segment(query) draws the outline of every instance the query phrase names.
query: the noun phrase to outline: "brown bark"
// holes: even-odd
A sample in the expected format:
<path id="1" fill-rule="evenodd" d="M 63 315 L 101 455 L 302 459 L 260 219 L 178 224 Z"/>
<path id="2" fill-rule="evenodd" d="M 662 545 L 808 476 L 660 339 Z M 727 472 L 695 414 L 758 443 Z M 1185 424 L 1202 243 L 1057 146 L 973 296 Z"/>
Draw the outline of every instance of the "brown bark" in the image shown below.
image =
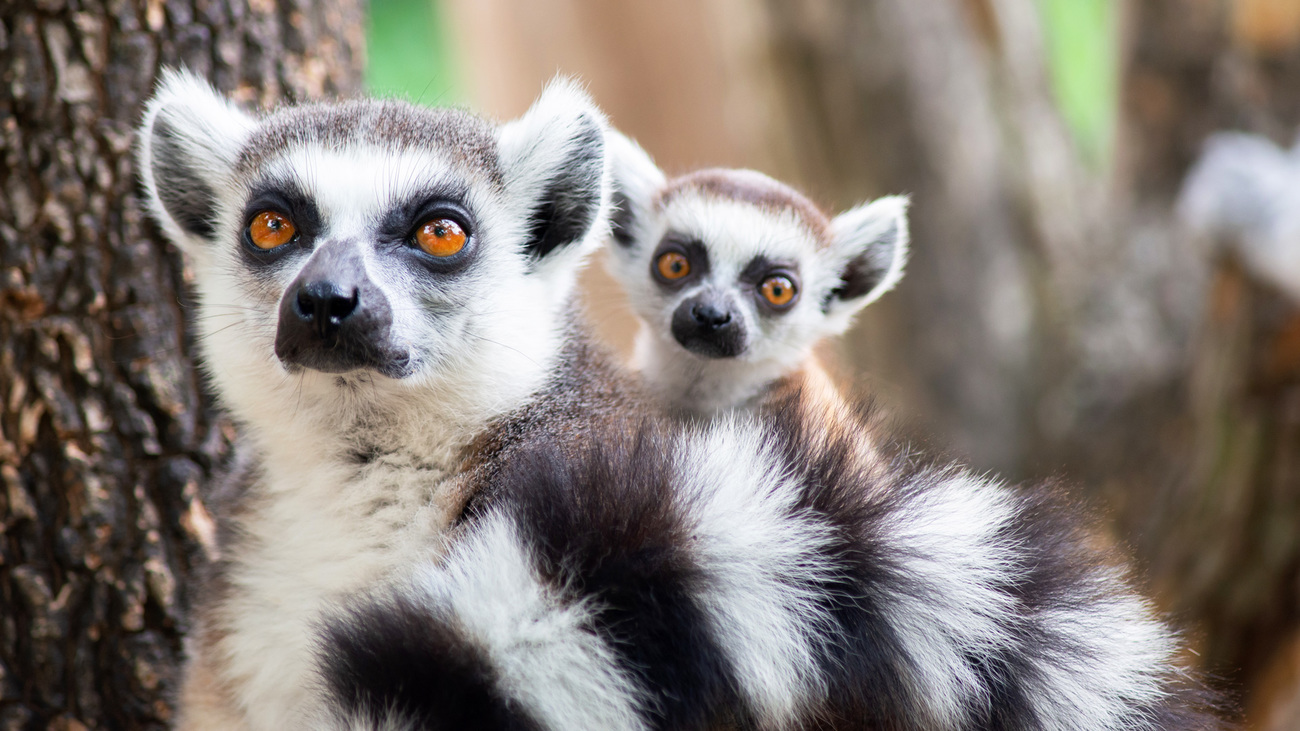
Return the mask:
<path id="1" fill-rule="evenodd" d="M 192 309 L 180 259 L 141 213 L 131 155 L 133 130 L 160 66 L 186 64 L 241 100 L 257 103 L 354 91 L 359 87 L 363 29 L 360 1 L 333 3 L 325 10 L 306 0 L 252 0 L 229 3 L 210 0 L 19 0 L 0 13 L 0 529 L 0 729 L 158 728 L 170 720 L 186 619 L 186 581 L 203 558 L 206 519 L 201 500 L 203 485 L 225 456 L 230 430 L 217 416 L 193 363 L 194 344 L 185 326 Z"/>

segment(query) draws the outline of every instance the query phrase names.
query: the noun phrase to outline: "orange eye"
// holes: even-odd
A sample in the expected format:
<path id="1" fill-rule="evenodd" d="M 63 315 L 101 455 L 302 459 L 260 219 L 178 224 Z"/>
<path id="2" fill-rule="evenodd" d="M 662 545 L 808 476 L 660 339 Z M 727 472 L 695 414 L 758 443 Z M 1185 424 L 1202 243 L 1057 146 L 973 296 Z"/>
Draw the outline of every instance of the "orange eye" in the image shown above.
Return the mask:
<path id="1" fill-rule="evenodd" d="M 793 301 L 796 291 L 793 283 L 787 276 L 771 276 L 763 281 L 760 288 L 760 292 L 767 301 L 774 306 L 781 307 L 788 305 Z"/>
<path id="2" fill-rule="evenodd" d="M 454 255 L 463 249 L 467 240 L 467 235 L 462 227 L 454 220 L 447 218 L 435 218 L 424 223 L 417 231 L 415 235 L 416 242 L 426 253 L 438 257 L 446 257 Z"/>
<path id="3" fill-rule="evenodd" d="M 291 241 L 296 233 L 296 229 L 287 217 L 273 211 L 264 211 L 257 214 L 251 223 L 248 231 L 251 241 L 259 248 L 265 250 L 273 249 Z"/>
<path id="4" fill-rule="evenodd" d="M 661 254 L 658 258 L 656 264 L 658 273 L 666 280 L 678 280 L 690 274 L 691 268 L 688 258 L 681 253 L 671 251 Z"/>

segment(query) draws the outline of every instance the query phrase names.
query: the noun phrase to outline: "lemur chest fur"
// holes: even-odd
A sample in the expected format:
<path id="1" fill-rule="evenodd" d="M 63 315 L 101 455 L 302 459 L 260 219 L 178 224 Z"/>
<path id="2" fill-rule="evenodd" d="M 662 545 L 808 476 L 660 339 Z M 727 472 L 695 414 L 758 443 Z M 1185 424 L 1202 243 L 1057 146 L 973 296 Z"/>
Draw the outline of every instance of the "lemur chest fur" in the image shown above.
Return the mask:
<path id="1" fill-rule="evenodd" d="M 311 689 L 304 681 L 312 676 L 312 638 L 325 612 L 342 598 L 392 576 L 397 569 L 437 554 L 442 536 L 459 506 L 456 484 L 447 467 L 389 456 L 364 464 L 328 460 L 310 468 L 262 463 L 262 479 L 252 486 L 248 499 L 253 503 L 236 526 L 234 543 L 227 548 L 226 594 L 210 607 L 218 654 L 226 659 L 221 674 L 234 691 L 254 728 L 284 728 L 296 723 L 300 705 L 308 703 Z"/>

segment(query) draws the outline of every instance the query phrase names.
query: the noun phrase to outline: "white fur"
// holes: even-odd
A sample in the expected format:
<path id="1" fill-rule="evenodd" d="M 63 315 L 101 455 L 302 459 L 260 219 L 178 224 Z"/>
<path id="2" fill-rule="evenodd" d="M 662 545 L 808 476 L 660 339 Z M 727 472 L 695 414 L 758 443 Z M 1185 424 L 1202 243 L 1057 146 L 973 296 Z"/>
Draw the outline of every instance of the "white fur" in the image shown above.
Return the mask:
<path id="1" fill-rule="evenodd" d="M 549 179 L 548 172 L 557 169 L 561 164 L 562 143 L 577 133 L 579 119 L 584 116 L 598 122 L 603 130 L 606 123 L 603 114 L 595 108 L 589 97 L 576 82 L 560 77 L 548 84 L 542 95 L 522 118 L 500 126 L 498 137 L 502 164 L 512 171 L 506 182 L 511 197 L 518 201 L 536 201 Z M 567 299 L 580 262 L 600 244 L 608 234 L 609 171 L 610 161 L 607 151 L 604 159 L 598 219 L 583 241 L 546 257 L 539 266 L 548 276 L 564 284 L 555 288 L 559 296 Z"/>
<path id="2" fill-rule="evenodd" d="M 1019 567 L 1016 557 L 1020 548 L 997 535 L 1015 517 L 1015 502 L 1005 487 L 956 472 L 929 489 L 913 495 L 905 508 L 893 512 L 883 530 L 891 556 L 908 580 L 921 588 L 914 594 L 900 587 L 885 607 L 904 647 L 917 667 L 916 692 L 928 701 L 936 728 L 959 727 L 966 719 L 965 709 L 988 692 L 965 661 L 964 653 L 987 653 L 1013 641 L 1012 630 L 1017 610 L 1013 599 L 997 585 L 1014 584 Z"/>
<path id="3" fill-rule="evenodd" d="M 1045 628 L 1079 647 L 1089 647 L 1086 665 L 1076 656 L 1045 659 L 1052 671 L 1043 674 L 1044 682 L 1031 696 L 1040 717 L 1049 720 L 1048 729 L 1063 731 L 1076 728 L 1151 728 L 1150 724 L 1132 717 L 1132 707 L 1157 703 L 1166 693 L 1159 671 L 1177 665 L 1178 644 L 1175 635 L 1155 619 L 1154 609 L 1144 598 L 1130 591 L 1098 600 L 1087 607 L 1061 607 L 1041 618 Z M 1098 576 L 1098 593 L 1104 593 L 1126 583 L 1122 575 Z"/>
<path id="4" fill-rule="evenodd" d="M 252 728 L 293 728 L 307 710 L 315 669 L 312 648 L 320 615 L 339 600 L 372 584 L 376 580 L 422 557 L 452 516 L 444 496 L 433 491 L 443 474 L 416 473 L 396 467 L 374 466 L 359 477 L 328 461 L 312 467 L 301 460 L 294 464 L 268 464 L 267 486 L 273 494 L 258 504 L 243 526 L 248 542 L 238 569 L 229 574 L 234 587 L 230 600 L 216 607 L 216 618 L 232 631 L 220 646 L 226 678 L 238 688 L 239 702 Z"/>
<path id="5" fill-rule="evenodd" d="M 910 238 L 907 222 L 908 196 L 886 196 L 837 215 L 832 221 L 833 250 L 842 265 L 861 253 L 864 248 L 886 237 L 895 237 L 896 243 L 885 274 L 879 283 L 864 295 L 848 300 L 836 298 L 831 300 L 827 316 L 829 333 L 840 334 L 847 330 L 856 314 L 863 308 L 894 288 L 902 278 L 909 253 Z"/>
<path id="6" fill-rule="evenodd" d="M 639 710 L 647 701 L 644 693 L 619 665 L 617 655 L 599 636 L 589 630 L 593 600 L 572 600 L 547 586 L 536 573 L 536 568 L 510 521 L 497 514 L 477 525 L 473 534 L 453 548 L 443 568 L 426 570 L 417 579 L 419 588 L 433 606 L 446 607 L 468 636 L 485 649 L 508 697 L 517 700 L 548 729 L 645 729 Z"/>
<path id="7" fill-rule="evenodd" d="M 889 547 L 904 574 L 922 588 L 916 592 L 897 591 L 887 608 L 891 621 L 918 669 L 915 692 L 928 699 L 936 728 L 958 727 L 967 722 L 967 710 L 980 705 L 989 692 L 962 659 L 964 655 L 1006 651 L 1032 659 L 1040 679 L 1028 695 L 1045 729 L 1142 728 L 1132 717 L 1133 707 L 1157 702 L 1165 691 L 1163 672 L 1175 665 L 1176 639 L 1143 598 L 1129 590 L 1123 576 L 1103 571 L 1093 576 L 1093 586 L 1075 589 L 1074 603 L 1057 604 L 1039 616 L 1028 615 L 1002 587 L 1013 585 L 1028 566 L 1023 565 L 1024 547 L 998 534 L 1016 515 L 1016 497 L 1008 487 L 956 471 L 930 489 L 917 493 L 886 525 Z M 1056 640 L 1044 645 L 1018 648 L 1015 630 L 1023 622 L 1035 623 Z M 1053 654 L 1056 647 L 1072 648 L 1062 655 Z"/>
<path id="8" fill-rule="evenodd" d="M 606 138 L 611 165 L 617 180 L 618 188 L 627 199 L 624 205 L 631 204 L 633 216 L 642 208 L 654 199 L 666 182 L 665 174 L 657 167 L 648 154 L 635 141 L 615 130 L 610 130 Z M 635 226 L 647 226 L 652 222 L 633 219 Z"/>
<path id="9" fill-rule="evenodd" d="M 687 455 L 679 466 L 688 513 L 694 521 L 694 552 L 707 583 L 697 599 L 710 617 L 712 631 L 731 658 L 747 700 L 778 728 L 793 724 L 826 690 L 814 656 L 815 638 L 831 634 L 831 623 L 809 582 L 830 580 L 832 572 L 824 557 L 831 536 L 827 527 L 793 511 L 801 486 L 785 476 L 758 443 L 759 431 L 726 419 L 700 435 L 687 434 L 678 450 Z"/>
<path id="10" fill-rule="evenodd" d="M 197 164 L 196 171 L 214 190 L 220 191 L 229 187 L 231 172 L 242 146 L 255 126 L 256 120 L 238 109 L 201 78 L 185 70 L 163 69 L 156 92 L 146 106 L 141 128 L 146 131 L 138 140 L 136 153 L 148 209 L 170 239 L 191 256 L 202 257 L 206 248 L 203 241 L 193 236 L 176 224 L 162 205 L 154 175 L 150 133 L 160 113 L 167 112 L 168 120 L 177 131 L 186 134 L 177 141 L 188 156 Z"/>

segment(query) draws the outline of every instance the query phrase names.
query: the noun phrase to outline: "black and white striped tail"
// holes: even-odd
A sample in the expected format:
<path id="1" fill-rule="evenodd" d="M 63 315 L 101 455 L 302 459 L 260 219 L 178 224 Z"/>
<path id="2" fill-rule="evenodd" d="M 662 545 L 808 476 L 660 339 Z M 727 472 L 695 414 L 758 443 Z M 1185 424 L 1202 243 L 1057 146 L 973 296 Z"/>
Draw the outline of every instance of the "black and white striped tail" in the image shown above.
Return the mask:
<path id="1" fill-rule="evenodd" d="M 1078 511 L 1047 490 L 1019 490 L 952 468 L 869 465 L 852 430 L 838 431 L 802 417 L 796 397 L 757 422 L 723 423 L 688 434 L 664 434 L 650 427 L 634 438 L 593 446 L 579 458 L 540 446 L 509 464 L 490 499 L 467 517 L 466 533 L 445 559 L 333 619 L 324 634 L 324 679 L 342 727 L 408 729 L 1215 729 L 1210 699 L 1180 666 L 1178 640 L 1127 582 L 1123 565 L 1099 550 L 1077 520 Z"/>

